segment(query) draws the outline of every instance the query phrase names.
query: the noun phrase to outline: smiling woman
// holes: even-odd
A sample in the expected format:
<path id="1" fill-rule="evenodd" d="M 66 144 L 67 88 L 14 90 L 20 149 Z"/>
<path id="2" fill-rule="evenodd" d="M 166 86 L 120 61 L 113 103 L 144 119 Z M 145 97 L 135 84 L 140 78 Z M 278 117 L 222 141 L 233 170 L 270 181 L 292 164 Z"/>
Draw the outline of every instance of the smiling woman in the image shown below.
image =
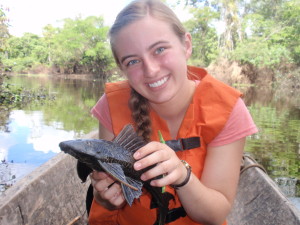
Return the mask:
<path id="1" fill-rule="evenodd" d="M 141 174 L 140 180 L 145 181 L 151 181 L 150 185 L 154 187 L 166 187 L 164 193 L 169 200 L 168 210 L 160 210 L 160 206 L 166 203 L 156 201 L 147 190 L 130 206 L 126 204 L 120 183 L 106 173 L 94 171 L 91 176 L 94 190 L 94 200 L 91 208 L 89 222 L 92 225 L 107 223 L 124 225 L 129 224 L 160 224 L 171 223 L 175 225 L 188 224 L 224 224 L 233 202 L 238 182 L 240 164 L 246 136 L 256 133 L 257 129 L 243 102 L 240 98 L 241 94 L 236 90 L 214 79 L 203 69 L 187 65 L 187 61 L 192 54 L 192 44 L 191 35 L 186 31 L 177 17 L 172 10 L 159 0 L 137 0 L 125 7 L 118 15 L 115 22 L 110 30 L 110 41 L 115 60 L 127 80 L 115 83 L 107 83 L 105 93 L 92 110 L 93 115 L 99 119 L 99 139 L 111 140 L 118 135 L 124 126 L 129 123 L 134 125 L 138 134 L 143 137 L 147 144 L 136 151 L 133 156 L 136 161 L 133 166 L 137 172 L 147 168 L 151 168 Z M 161 132 L 166 141 L 185 143 L 179 152 L 159 141 L 158 132 Z M 144 216 L 136 218 L 136 214 Z"/>

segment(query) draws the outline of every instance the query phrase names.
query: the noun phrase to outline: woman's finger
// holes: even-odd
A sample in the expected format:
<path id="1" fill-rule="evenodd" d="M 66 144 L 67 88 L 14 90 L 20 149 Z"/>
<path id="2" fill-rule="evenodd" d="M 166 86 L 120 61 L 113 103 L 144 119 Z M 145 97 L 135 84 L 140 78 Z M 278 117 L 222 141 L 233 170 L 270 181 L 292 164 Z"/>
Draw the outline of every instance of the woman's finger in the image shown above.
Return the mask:
<path id="1" fill-rule="evenodd" d="M 158 143 L 154 143 L 151 145 L 147 145 L 147 149 L 144 151 L 143 149 L 141 155 L 145 155 L 146 156 L 142 158 L 135 162 L 134 167 L 135 170 L 140 170 L 156 164 L 161 162 L 169 160 L 174 154 L 177 159 L 177 157 L 173 151 L 167 146 L 163 144 L 156 142 Z"/>
<path id="2" fill-rule="evenodd" d="M 101 180 L 106 178 L 110 176 L 105 172 L 93 171 L 90 175 L 91 178 L 95 180 Z"/>
<path id="3" fill-rule="evenodd" d="M 144 181 L 151 179 L 154 179 L 162 175 L 165 175 L 169 173 L 174 169 L 175 165 L 172 164 L 172 161 L 168 160 L 160 163 L 157 163 L 156 166 L 148 170 L 141 175 L 141 179 Z"/>
<path id="4" fill-rule="evenodd" d="M 114 182 L 110 184 L 100 193 L 101 195 L 104 199 L 108 199 L 108 200 L 112 198 L 113 198 L 113 196 L 121 190 L 121 188 L 119 184 Z"/>
<path id="5" fill-rule="evenodd" d="M 108 189 L 108 187 L 112 185 L 115 181 L 114 179 L 107 175 L 102 176 L 100 177 L 105 179 L 93 179 L 93 178 L 92 176 L 91 183 L 92 181 L 92 186 L 99 192 L 101 192 Z M 98 176 L 97 178 L 99 178 Z"/>
<path id="6" fill-rule="evenodd" d="M 162 144 L 158 142 L 153 142 L 155 141 L 151 142 L 141 148 L 134 153 L 133 157 L 137 160 L 138 160 L 145 157 L 146 156 L 160 149 L 164 148 L 163 144 Z"/>

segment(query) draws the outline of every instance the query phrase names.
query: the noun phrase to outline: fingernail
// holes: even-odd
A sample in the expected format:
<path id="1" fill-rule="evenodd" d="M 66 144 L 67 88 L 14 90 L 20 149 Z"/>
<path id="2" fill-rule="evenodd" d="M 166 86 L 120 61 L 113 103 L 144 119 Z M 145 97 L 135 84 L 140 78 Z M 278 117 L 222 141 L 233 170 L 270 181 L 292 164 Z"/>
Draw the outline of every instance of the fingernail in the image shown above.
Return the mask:
<path id="1" fill-rule="evenodd" d="M 141 153 L 138 152 L 134 153 L 133 157 L 136 159 L 139 159 L 140 155 L 140 154 Z"/>
<path id="2" fill-rule="evenodd" d="M 141 167 L 141 163 L 137 162 L 134 164 L 134 168 L 136 169 L 140 169 Z"/>

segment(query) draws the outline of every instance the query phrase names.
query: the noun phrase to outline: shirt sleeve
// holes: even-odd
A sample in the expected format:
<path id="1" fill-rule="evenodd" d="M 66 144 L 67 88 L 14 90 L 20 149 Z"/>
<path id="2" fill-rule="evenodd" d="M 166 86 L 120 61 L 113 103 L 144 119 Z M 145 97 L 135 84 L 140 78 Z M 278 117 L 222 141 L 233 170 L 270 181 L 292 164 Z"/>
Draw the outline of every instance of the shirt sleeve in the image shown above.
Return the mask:
<path id="1" fill-rule="evenodd" d="M 239 98 L 231 113 L 229 118 L 221 132 L 218 134 L 212 142 L 208 144 L 209 147 L 213 147 L 225 145 L 233 142 L 238 140 L 242 138 L 253 134 L 257 132 L 258 130 L 245 104 L 241 98 Z"/>
<path id="2" fill-rule="evenodd" d="M 96 117 L 103 126 L 111 132 L 113 133 L 112 123 L 110 114 L 108 102 L 106 94 L 103 94 L 94 107 L 92 108 L 91 113 L 94 117 Z"/>

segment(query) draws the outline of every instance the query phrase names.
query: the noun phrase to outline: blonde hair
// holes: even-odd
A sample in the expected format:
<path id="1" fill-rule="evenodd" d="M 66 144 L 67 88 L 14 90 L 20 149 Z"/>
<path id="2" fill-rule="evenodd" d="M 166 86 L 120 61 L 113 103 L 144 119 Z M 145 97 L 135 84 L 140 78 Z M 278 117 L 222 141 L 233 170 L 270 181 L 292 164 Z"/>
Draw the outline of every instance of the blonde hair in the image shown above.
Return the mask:
<path id="1" fill-rule="evenodd" d="M 128 5 L 118 14 L 114 23 L 110 29 L 109 33 L 110 41 L 111 48 L 117 64 L 119 65 L 119 61 L 115 52 L 114 45 L 115 37 L 121 29 L 130 24 L 137 21 L 142 19 L 148 16 L 164 21 L 169 24 L 170 24 L 174 32 L 181 41 L 184 41 L 184 38 L 186 31 L 182 24 L 174 12 L 167 6 L 159 0 L 135 0 Z"/>
<path id="2" fill-rule="evenodd" d="M 128 5 L 117 15 L 116 19 L 109 32 L 110 42 L 111 47 L 115 60 L 120 68 L 120 63 L 116 54 L 115 47 L 114 49 L 115 38 L 121 29 L 132 23 L 142 19 L 148 16 L 152 17 L 165 22 L 169 24 L 174 32 L 174 33 L 182 43 L 185 38 L 186 31 L 182 24 L 174 12 L 167 6 L 159 0 L 135 0 Z M 129 106 L 132 112 L 132 117 L 135 123 L 136 127 L 137 133 L 141 136 L 147 141 L 150 141 L 151 131 L 151 122 L 149 114 L 149 105 L 148 100 L 141 95 L 132 88 L 131 95 L 129 102 Z"/>

